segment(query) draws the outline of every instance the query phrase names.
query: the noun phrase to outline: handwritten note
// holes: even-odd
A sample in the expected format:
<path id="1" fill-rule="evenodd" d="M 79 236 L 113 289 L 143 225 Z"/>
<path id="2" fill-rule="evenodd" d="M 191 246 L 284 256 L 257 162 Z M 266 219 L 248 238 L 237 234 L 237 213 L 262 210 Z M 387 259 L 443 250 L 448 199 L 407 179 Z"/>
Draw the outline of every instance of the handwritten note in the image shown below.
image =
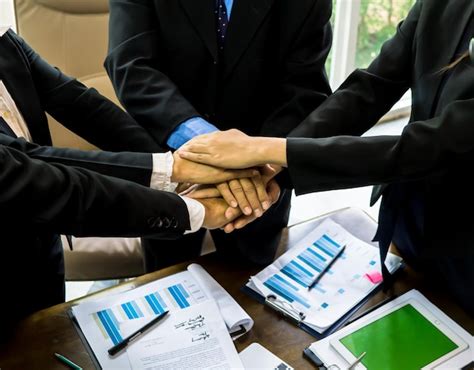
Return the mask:
<path id="1" fill-rule="evenodd" d="M 154 330 L 132 345 L 127 350 L 132 369 L 148 369 L 153 370 L 175 368 L 185 368 L 202 369 L 211 367 L 221 369 L 243 368 L 243 367 L 227 328 L 214 301 L 210 300 L 182 310 L 172 312 L 166 320 Z"/>

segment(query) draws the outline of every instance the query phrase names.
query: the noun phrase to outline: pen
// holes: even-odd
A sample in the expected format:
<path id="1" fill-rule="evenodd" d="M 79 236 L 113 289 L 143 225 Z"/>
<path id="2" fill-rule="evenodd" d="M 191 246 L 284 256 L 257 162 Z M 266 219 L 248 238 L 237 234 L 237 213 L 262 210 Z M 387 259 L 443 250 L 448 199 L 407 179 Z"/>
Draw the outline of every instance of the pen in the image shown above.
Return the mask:
<path id="1" fill-rule="evenodd" d="M 397 297 L 397 295 L 393 295 L 391 296 L 386 298 L 374 305 L 370 307 L 355 317 L 347 321 L 345 325 L 343 326 L 346 326 L 354 322 L 364 316 L 375 310 L 385 304 L 391 301 Z"/>
<path id="2" fill-rule="evenodd" d="M 330 263 L 326 265 L 326 266 L 320 273 L 313 281 L 308 287 L 308 290 L 312 289 L 321 279 L 324 275 L 332 266 L 335 262 L 342 254 L 344 251 L 346 247 L 345 244 L 338 252 Z"/>
<path id="3" fill-rule="evenodd" d="M 354 369 L 357 364 L 360 363 L 363 358 L 366 354 L 366 352 L 364 352 L 351 364 L 350 365 L 348 368 L 349 369 Z"/>
<path id="4" fill-rule="evenodd" d="M 77 370 L 82 370 L 82 368 L 64 356 L 60 354 L 56 353 L 53 354 L 62 362 L 72 369 Z"/>
<path id="5" fill-rule="evenodd" d="M 170 311 L 165 311 L 165 312 L 157 316 L 149 322 L 139 329 L 124 339 L 120 342 L 109 349 L 108 352 L 110 356 L 114 356 L 119 352 L 127 347 L 129 343 L 137 339 L 138 337 L 155 324 L 163 319 Z"/>

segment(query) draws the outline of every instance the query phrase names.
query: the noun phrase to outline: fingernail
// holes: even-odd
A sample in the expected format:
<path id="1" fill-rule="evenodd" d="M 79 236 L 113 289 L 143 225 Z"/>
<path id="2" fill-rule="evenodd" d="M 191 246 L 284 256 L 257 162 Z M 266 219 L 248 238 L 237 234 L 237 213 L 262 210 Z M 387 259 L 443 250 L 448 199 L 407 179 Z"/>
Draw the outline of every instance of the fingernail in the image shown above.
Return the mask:
<path id="1" fill-rule="evenodd" d="M 231 206 L 234 208 L 236 208 L 238 205 L 239 204 L 235 201 L 231 201 Z"/>
<path id="2" fill-rule="evenodd" d="M 254 170 L 252 173 L 252 176 L 256 176 L 260 175 L 260 172 L 258 170 Z"/>
<path id="3" fill-rule="evenodd" d="M 259 209 L 255 209 L 254 212 L 257 217 L 261 217 L 262 215 L 262 211 Z"/>
<path id="4" fill-rule="evenodd" d="M 244 213 L 247 215 L 249 215 L 253 212 L 252 211 L 250 207 L 246 207 L 244 209 Z"/>
<path id="5" fill-rule="evenodd" d="M 267 210 L 271 207 L 270 206 L 268 201 L 264 201 L 262 204 L 262 206 L 264 210 Z"/>

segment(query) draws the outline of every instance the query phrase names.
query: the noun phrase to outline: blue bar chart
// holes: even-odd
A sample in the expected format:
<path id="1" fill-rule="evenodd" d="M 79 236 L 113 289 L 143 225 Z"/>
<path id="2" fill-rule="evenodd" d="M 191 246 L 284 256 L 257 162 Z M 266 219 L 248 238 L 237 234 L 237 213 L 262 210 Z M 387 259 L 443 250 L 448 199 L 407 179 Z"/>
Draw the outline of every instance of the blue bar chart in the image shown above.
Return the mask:
<path id="1" fill-rule="evenodd" d="M 338 253 L 343 246 L 325 233 L 311 245 L 307 247 L 282 267 L 279 272 L 266 280 L 263 284 L 270 290 L 286 300 L 290 303 L 296 302 L 309 309 L 312 306 L 307 298 L 307 289 L 313 281 L 326 267 Z M 312 291 L 322 295 L 327 293 L 322 284 L 318 283 L 313 287 Z M 329 307 L 327 302 L 323 308 Z M 328 274 L 332 274 L 331 270 L 328 270 Z"/>
<path id="2" fill-rule="evenodd" d="M 146 318 L 152 318 L 170 309 L 183 309 L 192 305 L 195 301 L 188 290 L 184 287 L 182 283 L 177 283 L 159 291 L 144 295 L 133 300 L 121 303 L 113 307 L 94 313 L 93 317 L 101 332 L 105 339 L 109 339 L 114 344 L 119 343 L 122 339 L 121 325 L 123 322 Z"/>

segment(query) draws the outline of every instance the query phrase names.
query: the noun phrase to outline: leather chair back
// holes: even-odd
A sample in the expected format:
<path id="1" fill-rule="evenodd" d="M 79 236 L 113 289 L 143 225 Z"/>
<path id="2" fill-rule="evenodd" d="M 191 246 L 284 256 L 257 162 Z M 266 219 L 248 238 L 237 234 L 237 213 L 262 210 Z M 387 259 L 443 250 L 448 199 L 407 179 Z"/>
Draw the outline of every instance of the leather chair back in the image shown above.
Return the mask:
<path id="1" fill-rule="evenodd" d="M 109 15 L 108 0 L 15 0 L 18 33 L 48 62 L 62 70 L 65 74 L 75 77 L 88 86 L 96 88 L 99 92 L 118 104 L 117 99 L 110 81 L 104 69 L 103 64 L 107 51 L 108 35 L 108 21 Z M 71 147 L 83 149 L 94 149 L 94 147 L 57 123 L 54 119 L 48 117 L 54 145 L 62 147 Z"/>

